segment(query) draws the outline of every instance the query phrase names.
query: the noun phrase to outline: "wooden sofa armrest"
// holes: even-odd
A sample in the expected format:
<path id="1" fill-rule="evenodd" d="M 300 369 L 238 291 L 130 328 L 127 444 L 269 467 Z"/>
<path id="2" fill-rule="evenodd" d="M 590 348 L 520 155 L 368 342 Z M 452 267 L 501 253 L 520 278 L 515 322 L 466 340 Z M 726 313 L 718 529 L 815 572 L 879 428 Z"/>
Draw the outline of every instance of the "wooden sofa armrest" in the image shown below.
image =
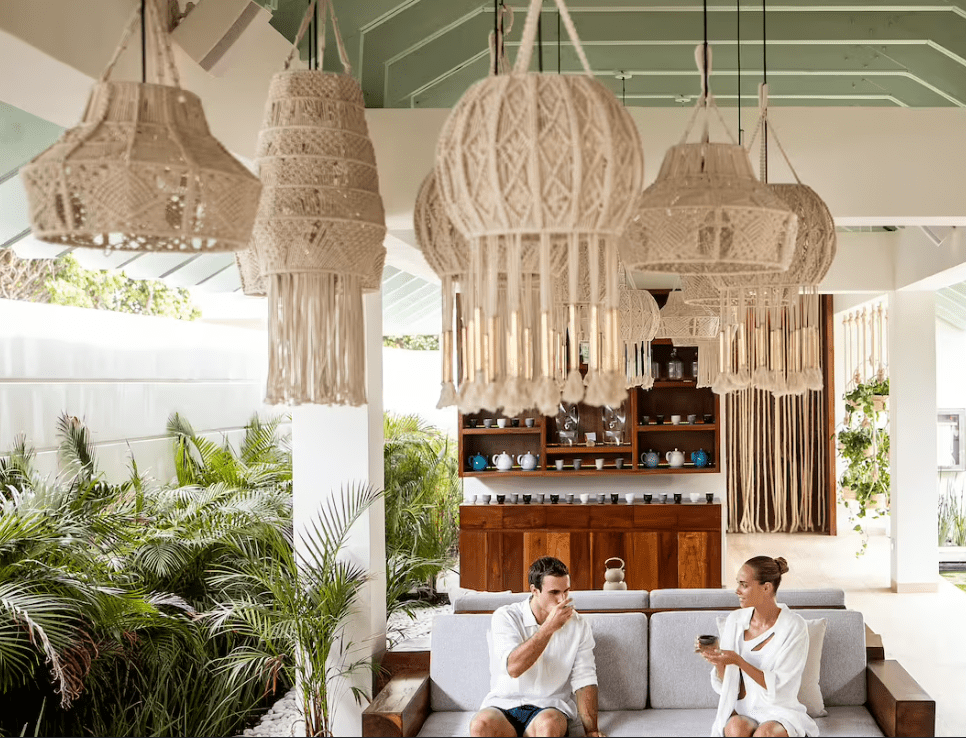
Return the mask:
<path id="1" fill-rule="evenodd" d="M 881 636 L 870 629 L 866 623 L 865 628 L 865 637 L 867 662 L 874 661 L 880 661 L 885 659 L 885 654 Z"/>
<path id="2" fill-rule="evenodd" d="M 376 696 L 362 714 L 362 736 L 390 736 L 394 738 L 408 738 L 417 734 L 430 713 L 429 700 L 429 671 L 414 673 L 404 673 L 394 676 Z"/>
<path id="3" fill-rule="evenodd" d="M 936 703 L 896 660 L 874 660 L 867 665 L 867 707 L 886 736 L 935 736 Z"/>

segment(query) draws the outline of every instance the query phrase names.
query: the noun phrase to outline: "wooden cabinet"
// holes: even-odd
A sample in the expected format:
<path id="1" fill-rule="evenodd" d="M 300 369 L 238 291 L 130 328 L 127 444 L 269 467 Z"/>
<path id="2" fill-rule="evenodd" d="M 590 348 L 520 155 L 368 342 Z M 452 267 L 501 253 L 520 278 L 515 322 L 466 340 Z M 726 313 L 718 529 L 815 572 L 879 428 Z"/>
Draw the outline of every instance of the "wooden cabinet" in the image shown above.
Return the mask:
<path id="1" fill-rule="evenodd" d="M 686 588 L 717 588 L 721 586 L 721 506 L 717 504 L 624 504 L 545 504 L 463 505 L 460 510 L 460 572 L 461 586 L 482 591 L 528 591 L 527 573 L 530 563 L 541 556 L 552 554 L 570 567 L 572 589 L 602 589 L 605 560 L 616 555 L 626 563 L 626 582 L 629 589 Z"/>

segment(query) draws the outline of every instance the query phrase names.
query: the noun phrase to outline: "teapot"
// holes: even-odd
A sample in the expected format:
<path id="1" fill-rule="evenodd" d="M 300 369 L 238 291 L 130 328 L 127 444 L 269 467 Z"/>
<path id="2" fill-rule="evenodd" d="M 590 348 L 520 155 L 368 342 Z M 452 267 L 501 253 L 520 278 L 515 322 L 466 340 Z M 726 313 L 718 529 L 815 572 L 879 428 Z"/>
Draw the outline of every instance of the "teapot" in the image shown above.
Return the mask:
<path id="1" fill-rule="evenodd" d="M 603 590 L 627 590 L 627 585 L 624 580 L 625 578 L 624 561 L 617 557 L 612 557 L 605 560 L 605 571 L 604 576 L 605 582 L 603 586 Z M 609 561 L 618 561 L 620 566 L 608 567 Z"/>
<path id="2" fill-rule="evenodd" d="M 481 471 L 486 469 L 488 465 L 487 458 L 481 454 L 477 453 L 476 455 L 469 456 L 467 461 L 468 465 L 475 471 Z"/>
<path id="3" fill-rule="evenodd" d="M 702 468 L 706 466 L 708 462 L 708 458 L 707 453 L 702 449 L 692 452 L 690 455 L 691 460 L 697 468 Z"/>
<path id="4" fill-rule="evenodd" d="M 668 462 L 669 466 L 673 468 L 684 466 L 685 457 L 684 452 L 677 449 L 675 449 L 666 453 L 665 457 Z"/>
<path id="5" fill-rule="evenodd" d="M 652 449 L 641 455 L 641 461 L 647 468 L 657 468 L 660 460 L 659 454 Z"/>
<path id="6" fill-rule="evenodd" d="M 517 462 L 524 471 L 530 471 L 535 469 L 538 461 L 539 456 L 532 455 L 529 451 L 525 454 L 517 456 Z"/>
<path id="7" fill-rule="evenodd" d="M 501 454 L 492 456 L 492 462 L 498 471 L 508 471 L 512 469 L 513 463 L 513 457 L 512 457 L 504 451 Z"/>

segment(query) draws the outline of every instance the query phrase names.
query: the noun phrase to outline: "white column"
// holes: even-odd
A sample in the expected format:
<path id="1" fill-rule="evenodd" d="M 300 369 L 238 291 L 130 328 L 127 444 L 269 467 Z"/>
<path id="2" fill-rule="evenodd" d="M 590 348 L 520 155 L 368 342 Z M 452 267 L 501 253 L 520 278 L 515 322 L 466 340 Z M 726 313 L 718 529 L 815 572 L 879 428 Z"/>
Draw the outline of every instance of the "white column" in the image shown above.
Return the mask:
<path id="1" fill-rule="evenodd" d="M 899 291 L 890 294 L 888 320 L 889 344 L 891 462 L 891 510 L 892 522 L 891 585 L 894 592 L 935 591 L 938 587 L 937 500 L 937 473 L 935 296 L 933 292 Z"/>
<path id="2" fill-rule="evenodd" d="M 362 408 L 306 405 L 293 408 L 293 450 L 294 526 L 297 535 L 315 515 L 321 504 L 352 484 L 366 481 L 381 490 L 384 482 L 383 455 L 382 333 L 381 296 L 378 292 L 365 297 L 367 356 L 367 405 Z M 364 590 L 347 629 L 347 639 L 356 645 L 348 659 L 355 661 L 370 655 L 378 659 L 385 649 L 386 618 L 385 597 L 385 528 L 384 505 L 381 499 L 358 522 L 351 532 L 344 555 L 370 571 L 374 576 Z M 357 706 L 349 691 L 344 689 L 342 698 L 336 705 L 334 735 L 361 735 L 361 713 L 365 706 Z M 371 693 L 372 679 L 370 674 L 360 674 L 354 682 Z"/>

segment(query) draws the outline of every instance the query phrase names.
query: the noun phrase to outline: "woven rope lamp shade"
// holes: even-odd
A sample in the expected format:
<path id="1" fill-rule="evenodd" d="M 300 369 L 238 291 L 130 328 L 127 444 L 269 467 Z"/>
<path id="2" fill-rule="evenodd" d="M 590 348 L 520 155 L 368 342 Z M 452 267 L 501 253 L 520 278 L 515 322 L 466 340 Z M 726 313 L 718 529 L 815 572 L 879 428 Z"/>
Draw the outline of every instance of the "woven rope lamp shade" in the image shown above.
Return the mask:
<path id="1" fill-rule="evenodd" d="M 345 73 L 287 69 L 295 53 L 294 47 L 284 70 L 272 77 L 263 125 L 258 137 L 257 160 L 264 187 L 251 242 L 269 289 L 269 351 L 268 404 L 365 404 L 365 339 L 362 294 L 379 288 L 386 252 L 383 242 L 386 230 L 373 147 L 368 135 L 362 91 L 352 76 L 330 0 L 321 0 L 321 27 L 330 13 Z M 296 38 L 296 48 L 315 6 L 311 3 Z"/>
<path id="2" fill-rule="evenodd" d="M 683 294 L 679 289 L 669 293 L 664 307 L 660 311 L 660 322 L 655 338 L 670 339 L 683 345 L 696 345 L 695 341 L 716 339 L 720 328 L 720 318 L 715 310 L 699 305 L 689 305 L 684 302 Z"/>
<path id="3" fill-rule="evenodd" d="M 27 194 L 32 234 L 41 241 L 72 246 L 145 251 L 179 251 L 220 252 L 240 250 L 249 242 L 261 185 L 258 180 L 210 134 L 199 97 L 181 88 L 167 33 L 159 8 L 160 0 L 147 0 L 145 26 L 158 52 L 156 69 L 160 84 L 108 80 L 140 17 L 139 9 L 127 27 L 111 62 L 94 85 L 80 125 L 66 131 L 56 143 L 20 169 Z"/>
<path id="4" fill-rule="evenodd" d="M 618 320 L 617 243 L 629 217 L 643 177 L 643 155 L 635 124 L 610 91 L 594 79 L 564 1 L 555 2 L 587 75 L 549 75 L 528 73 L 542 0 L 531 0 L 520 49 L 513 72 L 484 79 L 469 89 L 453 109 L 437 143 L 436 173 L 446 211 L 477 256 L 471 259 L 467 296 L 481 306 L 479 320 L 485 320 L 475 352 L 471 381 L 486 388 L 495 383 L 516 387 L 522 368 L 521 321 L 526 288 L 513 278 L 529 238 L 539 249 L 539 329 L 541 345 L 536 381 L 526 402 L 548 415 L 556 412 L 561 394 L 555 379 L 553 327 L 555 262 L 565 268 L 586 249 L 591 267 L 591 294 L 603 281 L 606 300 L 591 308 L 592 333 L 602 339 L 591 341 L 585 402 L 592 405 L 618 405 L 626 395 L 623 373 L 617 364 Z M 507 274 L 509 333 L 496 336 L 497 284 L 499 272 Z M 482 348 L 500 342 L 507 357 L 507 375 L 498 376 L 496 351 Z M 580 381 L 576 359 L 577 342 L 571 342 L 569 385 Z M 601 252 L 607 268 L 603 275 L 596 266 Z M 508 261 L 502 265 L 494 264 L 503 248 Z"/>
<path id="5" fill-rule="evenodd" d="M 653 386 L 654 378 L 651 373 L 650 341 L 655 338 L 660 325 L 660 310 L 652 295 L 646 290 L 639 290 L 622 283 L 620 290 L 620 327 L 627 387 L 640 387 L 647 390 Z"/>
<path id="6" fill-rule="evenodd" d="M 627 229 L 627 242 L 620 255 L 629 269 L 687 274 L 728 274 L 779 271 L 787 268 L 792 255 L 797 221 L 790 209 L 755 178 L 747 152 L 731 138 L 731 143 L 711 143 L 709 137 L 709 112 L 714 110 L 730 138 L 730 132 L 707 89 L 707 76 L 710 72 L 710 49 L 707 73 L 704 68 L 703 46 L 699 46 L 696 53 L 702 77 L 702 94 L 681 142 L 668 150 L 655 182 L 643 192 Z M 697 114 L 704 112 L 704 131 L 700 143 L 686 143 Z"/>
<path id="7" fill-rule="evenodd" d="M 235 253 L 236 264 L 239 273 L 243 294 L 250 297 L 266 297 L 268 292 L 267 280 L 261 270 L 256 253 L 252 247 Z"/>

